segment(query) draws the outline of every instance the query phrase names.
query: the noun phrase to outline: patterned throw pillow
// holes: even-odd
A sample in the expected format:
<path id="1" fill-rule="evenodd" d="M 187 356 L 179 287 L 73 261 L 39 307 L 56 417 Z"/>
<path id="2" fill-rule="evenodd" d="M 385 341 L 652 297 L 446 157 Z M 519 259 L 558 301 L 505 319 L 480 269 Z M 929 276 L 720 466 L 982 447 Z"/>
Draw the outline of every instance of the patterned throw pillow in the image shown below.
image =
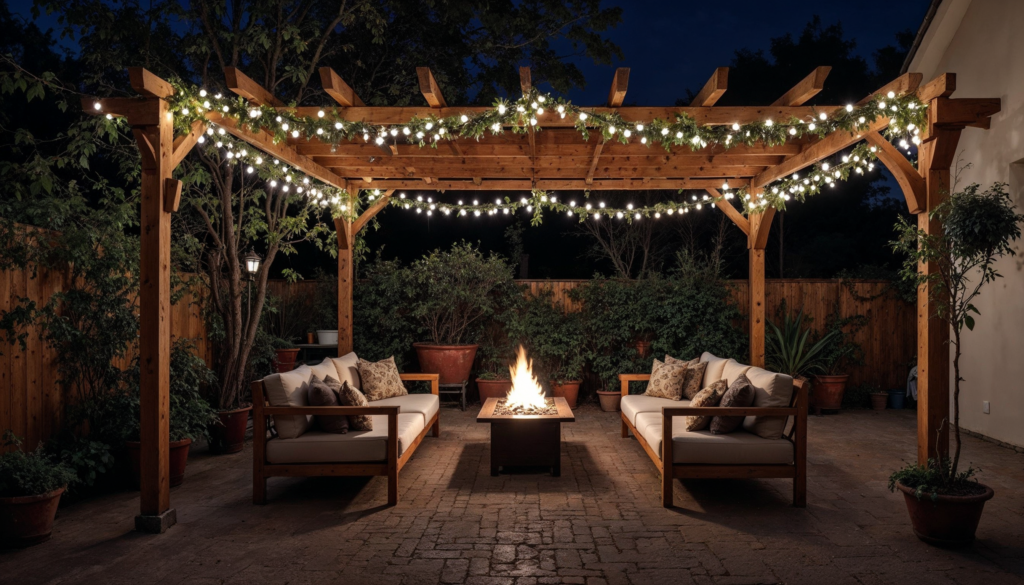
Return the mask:
<path id="1" fill-rule="evenodd" d="M 707 366 L 707 362 L 700 362 L 688 367 L 685 378 L 683 382 L 683 394 L 688 400 L 692 400 L 701 389 L 705 372 Z"/>
<path id="2" fill-rule="evenodd" d="M 361 380 L 362 390 L 366 397 L 371 402 L 393 397 L 405 395 L 408 393 L 403 384 L 393 357 L 373 363 L 360 358 L 357 365 Z"/>
<path id="3" fill-rule="evenodd" d="M 692 407 L 715 407 L 719 405 L 728 388 L 725 380 L 719 380 L 698 392 L 692 399 L 690 405 Z M 689 432 L 706 429 L 710 424 L 713 417 L 709 416 L 685 416 L 685 429 Z"/>
<path id="4" fill-rule="evenodd" d="M 688 367 L 695 365 L 699 362 L 699 358 L 695 358 L 691 360 L 683 360 L 674 358 L 666 353 L 665 359 L 665 363 L 670 365 L 679 364 L 685 365 Z"/>
<path id="5" fill-rule="evenodd" d="M 665 398 L 677 401 L 682 398 L 682 385 L 687 369 L 685 363 L 670 365 L 655 359 L 653 365 L 651 377 L 645 393 L 646 396 Z"/>
<path id="6" fill-rule="evenodd" d="M 368 406 L 368 402 L 366 396 L 354 388 L 347 381 L 342 383 L 341 389 L 338 396 L 341 406 Z M 350 430 L 361 431 L 373 431 L 372 419 L 370 415 L 348 415 Z"/>
<path id="7" fill-rule="evenodd" d="M 339 406 L 336 392 L 331 386 L 314 375 L 308 383 L 308 405 L 313 406 Z M 335 416 L 315 415 L 315 421 L 321 430 L 329 433 L 346 434 L 349 429 L 348 416 Z M 326 380 L 334 380 L 328 376 Z"/>
<path id="8" fill-rule="evenodd" d="M 754 402 L 755 392 L 746 375 L 739 375 L 728 388 L 719 405 L 721 407 L 737 407 L 741 408 L 750 407 Z M 735 431 L 743 424 L 744 416 L 715 416 L 711 422 L 710 429 L 713 434 L 724 434 Z"/>

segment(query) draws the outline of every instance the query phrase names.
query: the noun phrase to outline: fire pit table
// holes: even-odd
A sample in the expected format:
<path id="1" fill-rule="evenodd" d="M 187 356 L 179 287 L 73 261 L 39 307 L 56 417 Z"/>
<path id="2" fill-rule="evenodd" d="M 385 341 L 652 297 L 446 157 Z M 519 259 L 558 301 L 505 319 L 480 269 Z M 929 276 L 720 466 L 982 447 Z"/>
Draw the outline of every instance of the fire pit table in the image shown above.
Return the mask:
<path id="1" fill-rule="evenodd" d="M 477 417 L 477 423 L 491 423 L 491 476 L 498 476 L 500 468 L 516 466 L 541 466 L 550 467 L 553 476 L 560 477 L 561 422 L 575 422 L 574 415 L 564 397 L 546 398 L 547 408 L 537 411 L 523 411 L 506 407 L 506 398 L 488 398 Z"/>

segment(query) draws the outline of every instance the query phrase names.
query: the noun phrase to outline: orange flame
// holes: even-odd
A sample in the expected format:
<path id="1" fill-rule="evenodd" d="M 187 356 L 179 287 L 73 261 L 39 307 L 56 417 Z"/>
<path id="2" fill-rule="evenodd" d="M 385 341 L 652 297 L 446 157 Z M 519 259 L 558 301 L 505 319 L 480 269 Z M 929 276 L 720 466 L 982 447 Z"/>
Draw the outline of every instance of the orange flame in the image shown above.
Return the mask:
<path id="1" fill-rule="evenodd" d="M 512 382 L 512 388 L 508 394 L 506 404 L 508 408 L 530 411 L 543 409 L 547 406 L 543 389 L 532 372 L 532 360 L 528 360 L 524 346 L 518 348 L 517 360 L 514 366 L 510 366 L 510 371 Z"/>

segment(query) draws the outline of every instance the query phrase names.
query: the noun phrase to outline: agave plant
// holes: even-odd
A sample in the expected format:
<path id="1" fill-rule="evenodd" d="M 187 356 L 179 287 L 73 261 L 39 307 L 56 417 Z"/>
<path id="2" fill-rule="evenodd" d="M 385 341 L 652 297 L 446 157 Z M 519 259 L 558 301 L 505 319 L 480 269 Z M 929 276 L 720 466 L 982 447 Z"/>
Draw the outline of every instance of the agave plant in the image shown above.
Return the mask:
<path id="1" fill-rule="evenodd" d="M 810 328 L 803 325 L 804 314 L 802 309 L 794 318 L 787 313 L 784 317 L 781 329 L 770 320 L 766 320 L 770 331 L 766 336 L 768 364 L 776 371 L 787 374 L 795 378 L 822 372 L 824 368 L 824 351 L 838 331 L 834 330 L 827 333 L 815 343 L 808 345 L 808 338 L 811 332 Z"/>

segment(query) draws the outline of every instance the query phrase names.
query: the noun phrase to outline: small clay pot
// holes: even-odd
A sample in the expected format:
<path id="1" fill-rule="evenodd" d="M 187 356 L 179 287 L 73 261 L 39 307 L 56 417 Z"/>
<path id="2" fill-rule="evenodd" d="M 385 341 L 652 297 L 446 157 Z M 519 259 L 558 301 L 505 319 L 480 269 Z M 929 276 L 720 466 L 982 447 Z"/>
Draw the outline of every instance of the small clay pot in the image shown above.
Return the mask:
<path id="1" fill-rule="evenodd" d="M 507 379 L 489 380 L 477 378 L 476 381 L 481 403 L 485 402 L 489 398 L 505 398 L 511 389 L 512 385 L 511 379 Z"/>
<path id="2" fill-rule="evenodd" d="M 887 392 L 880 393 L 871 393 L 870 396 L 871 404 L 871 408 L 876 411 L 884 411 L 886 408 L 889 396 Z"/>
<path id="3" fill-rule="evenodd" d="M 552 380 L 551 385 L 554 397 L 561 397 L 565 399 L 571 409 L 575 409 L 577 405 L 580 381 L 566 381 L 559 384 Z"/>
<path id="4" fill-rule="evenodd" d="M 61 488 L 44 494 L 29 496 L 0 498 L 0 548 L 20 548 L 30 546 L 44 542 L 50 538 L 60 499 L 66 488 Z"/>
<path id="5" fill-rule="evenodd" d="M 982 494 L 967 496 L 938 495 L 933 499 L 932 494 L 922 494 L 920 501 L 915 494 L 915 490 L 898 483 L 897 488 L 903 493 L 915 534 L 921 540 L 934 545 L 953 548 L 968 546 L 974 541 L 976 531 L 985 503 L 994 496 L 994 492 L 990 487 L 982 485 L 985 490 Z"/>
<path id="6" fill-rule="evenodd" d="M 620 391 L 597 391 L 601 408 L 604 412 L 615 412 L 620 410 L 620 404 L 622 396 Z"/>
<path id="7" fill-rule="evenodd" d="M 212 452 L 222 454 L 231 454 L 243 451 L 245 434 L 249 416 L 252 406 L 228 411 L 221 411 L 217 413 L 221 424 L 210 425 L 210 446 Z"/>

